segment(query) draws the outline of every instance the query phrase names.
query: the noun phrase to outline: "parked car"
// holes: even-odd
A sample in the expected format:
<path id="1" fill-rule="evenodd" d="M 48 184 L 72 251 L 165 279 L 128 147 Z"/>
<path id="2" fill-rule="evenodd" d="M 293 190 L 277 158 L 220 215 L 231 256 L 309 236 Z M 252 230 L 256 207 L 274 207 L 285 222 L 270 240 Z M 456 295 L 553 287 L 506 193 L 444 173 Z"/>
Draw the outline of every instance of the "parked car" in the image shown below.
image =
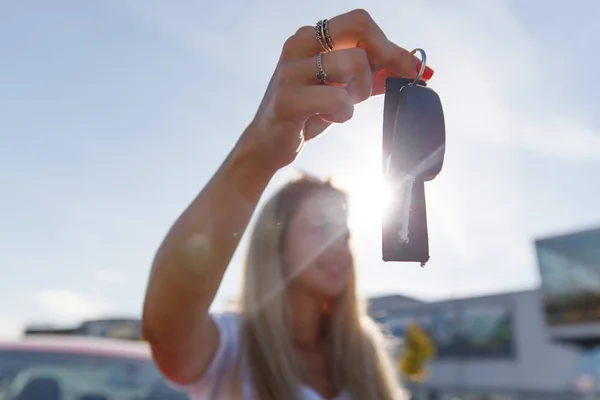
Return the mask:
<path id="1" fill-rule="evenodd" d="M 0 400 L 181 400 L 188 399 L 187 395 L 174 389 L 163 378 L 153 363 L 149 347 L 146 342 L 82 336 L 35 335 L 12 342 L 0 342 Z"/>

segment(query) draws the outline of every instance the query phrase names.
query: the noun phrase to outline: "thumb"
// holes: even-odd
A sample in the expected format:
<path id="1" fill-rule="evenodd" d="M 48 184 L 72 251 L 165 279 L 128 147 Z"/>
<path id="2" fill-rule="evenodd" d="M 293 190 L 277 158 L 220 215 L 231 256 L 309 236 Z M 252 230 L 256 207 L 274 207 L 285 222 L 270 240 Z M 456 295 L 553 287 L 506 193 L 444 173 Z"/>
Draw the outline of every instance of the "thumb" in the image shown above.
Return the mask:
<path id="1" fill-rule="evenodd" d="M 303 131 L 304 137 L 306 141 L 310 140 L 318 136 L 326 130 L 332 123 L 326 121 L 319 115 L 312 115 L 309 119 L 305 121 Z"/>

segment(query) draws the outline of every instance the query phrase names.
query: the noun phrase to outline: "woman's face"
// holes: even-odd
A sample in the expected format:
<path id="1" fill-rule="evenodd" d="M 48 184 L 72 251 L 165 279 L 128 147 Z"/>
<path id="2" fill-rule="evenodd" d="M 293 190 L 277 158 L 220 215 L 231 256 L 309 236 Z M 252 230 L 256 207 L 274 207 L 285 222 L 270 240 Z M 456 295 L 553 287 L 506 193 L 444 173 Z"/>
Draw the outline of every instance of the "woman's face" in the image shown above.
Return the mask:
<path id="1" fill-rule="evenodd" d="M 283 258 L 286 277 L 289 281 L 290 286 L 310 295 L 324 300 L 338 298 L 346 291 L 352 272 L 353 264 L 349 244 L 349 235 L 347 223 L 347 211 L 341 193 L 328 192 L 316 194 L 302 202 L 295 214 L 291 219 L 284 242 L 284 253 Z"/>

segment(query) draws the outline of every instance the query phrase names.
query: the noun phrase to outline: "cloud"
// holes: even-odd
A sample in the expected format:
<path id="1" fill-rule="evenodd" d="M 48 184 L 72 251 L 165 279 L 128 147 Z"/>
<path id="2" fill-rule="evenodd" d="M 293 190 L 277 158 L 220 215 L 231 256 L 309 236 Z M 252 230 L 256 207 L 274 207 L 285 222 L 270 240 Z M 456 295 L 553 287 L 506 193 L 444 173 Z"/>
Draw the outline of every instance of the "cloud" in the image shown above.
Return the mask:
<path id="1" fill-rule="evenodd" d="M 47 313 L 50 318 L 61 320 L 79 320 L 87 318 L 92 318 L 101 316 L 112 308 L 111 304 L 108 300 L 101 298 L 72 291 L 60 289 L 47 289 L 38 291 L 35 295 L 35 300 Z"/>

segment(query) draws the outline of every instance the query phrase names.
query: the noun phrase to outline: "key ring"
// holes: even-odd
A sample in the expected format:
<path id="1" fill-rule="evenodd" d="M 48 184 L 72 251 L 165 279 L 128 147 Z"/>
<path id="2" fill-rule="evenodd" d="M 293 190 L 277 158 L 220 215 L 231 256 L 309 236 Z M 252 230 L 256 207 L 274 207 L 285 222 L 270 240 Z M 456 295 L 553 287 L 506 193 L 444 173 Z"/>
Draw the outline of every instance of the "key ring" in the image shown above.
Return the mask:
<path id="1" fill-rule="evenodd" d="M 411 85 L 416 85 L 421 79 L 421 78 L 425 71 L 426 67 L 426 54 L 424 50 L 420 48 L 416 48 L 410 52 L 411 55 L 416 54 L 414 53 L 419 52 L 421 56 L 421 67 L 419 72 L 417 76 L 413 82 L 412 81 Z"/>

